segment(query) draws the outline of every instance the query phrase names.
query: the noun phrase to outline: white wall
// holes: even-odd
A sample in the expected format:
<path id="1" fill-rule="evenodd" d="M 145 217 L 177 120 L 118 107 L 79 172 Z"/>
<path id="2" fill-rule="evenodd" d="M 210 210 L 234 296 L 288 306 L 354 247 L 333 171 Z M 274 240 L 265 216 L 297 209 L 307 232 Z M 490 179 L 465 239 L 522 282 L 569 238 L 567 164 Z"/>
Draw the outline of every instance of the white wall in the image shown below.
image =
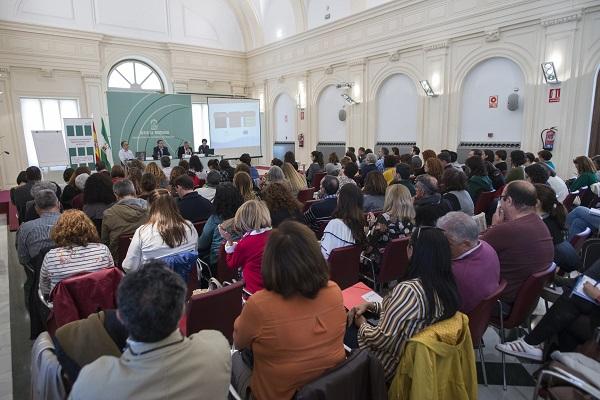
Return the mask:
<path id="1" fill-rule="evenodd" d="M 318 102 L 318 142 L 346 142 L 346 122 L 339 121 L 339 111 L 343 108 L 346 103 L 340 94 L 340 90 L 333 85 L 329 85 L 320 94 Z"/>
<path id="2" fill-rule="evenodd" d="M 350 1 L 346 0 L 306 0 L 308 3 L 308 10 L 307 14 L 308 20 L 308 30 L 334 21 L 346 17 L 352 13 L 352 6 Z M 324 17 L 326 13 L 330 14 L 330 19 L 326 20 Z M 329 11 L 325 10 L 329 7 Z"/>
<path id="3" fill-rule="evenodd" d="M 294 11 L 289 0 L 269 0 L 265 6 L 262 17 L 262 23 L 265 39 L 265 43 L 269 43 L 277 41 L 297 33 Z"/>
<path id="4" fill-rule="evenodd" d="M 392 142 L 417 141 L 417 105 L 420 100 L 417 94 L 415 83 L 407 75 L 401 74 L 394 74 L 385 80 L 378 92 L 377 99 L 377 129 L 376 142 Z"/>
<path id="5" fill-rule="evenodd" d="M 274 129 L 274 141 L 278 142 L 287 141 L 285 142 L 295 141 L 296 123 L 296 102 L 286 93 L 282 93 L 276 98 L 274 108 L 273 106 Z"/>
<path id="6" fill-rule="evenodd" d="M 494 57 L 478 64 L 470 71 L 464 81 L 461 102 L 461 122 L 460 141 L 507 142 L 521 142 L 523 134 L 523 108 L 526 94 L 524 90 L 525 85 L 523 73 L 517 64 L 506 58 Z M 519 101 L 519 108 L 515 111 L 507 110 L 507 99 L 510 94 L 515 93 L 513 89 L 518 89 Z M 498 108 L 489 108 L 489 96 L 498 96 Z M 488 139 L 488 133 L 493 133 L 493 137 Z"/>

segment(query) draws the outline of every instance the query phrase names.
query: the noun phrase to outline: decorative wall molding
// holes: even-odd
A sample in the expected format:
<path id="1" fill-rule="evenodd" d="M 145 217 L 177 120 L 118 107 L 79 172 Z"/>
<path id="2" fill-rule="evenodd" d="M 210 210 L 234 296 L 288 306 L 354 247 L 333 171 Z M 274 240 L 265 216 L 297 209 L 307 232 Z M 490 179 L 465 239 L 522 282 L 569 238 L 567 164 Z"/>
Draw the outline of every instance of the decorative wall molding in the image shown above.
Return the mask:
<path id="1" fill-rule="evenodd" d="M 400 52 L 398 51 L 396 51 L 389 56 L 389 61 L 392 62 L 396 62 L 400 60 Z"/>
<path id="2" fill-rule="evenodd" d="M 496 28 L 494 29 L 486 30 L 485 33 L 485 41 L 488 42 L 494 42 L 500 40 L 500 29 Z"/>
<path id="3" fill-rule="evenodd" d="M 324 73 L 328 75 L 329 75 L 333 74 L 334 70 L 333 66 L 329 66 L 325 68 Z"/>
<path id="4" fill-rule="evenodd" d="M 449 42 L 448 40 L 444 40 L 442 41 L 441 41 L 424 45 L 423 46 L 423 50 L 427 52 L 428 51 L 447 48 L 449 47 Z"/>
<path id="5" fill-rule="evenodd" d="M 557 15 L 546 17 L 541 19 L 541 25 L 545 27 L 555 25 L 576 21 L 578 21 L 582 18 L 583 12 L 581 10 L 577 11 L 577 12 L 565 15 Z"/>

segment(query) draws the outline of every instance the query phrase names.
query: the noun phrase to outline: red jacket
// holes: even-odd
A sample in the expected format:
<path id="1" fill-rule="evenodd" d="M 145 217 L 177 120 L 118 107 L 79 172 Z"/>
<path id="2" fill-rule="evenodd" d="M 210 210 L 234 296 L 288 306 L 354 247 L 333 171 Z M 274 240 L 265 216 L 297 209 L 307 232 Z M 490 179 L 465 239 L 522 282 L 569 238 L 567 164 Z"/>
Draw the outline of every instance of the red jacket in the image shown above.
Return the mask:
<path id="1" fill-rule="evenodd" d="M 263 284 L 261 270 L 262 258 L 263 252 L 269 237 L 271 231 L 269 230 L 259 234 L 247 234 L 242 237 L 231 254 L 227 254 L 227 263 L 229 268 L 234 268 L 241 267 L 246 290 L 252 294 L 264 288 Z"/>

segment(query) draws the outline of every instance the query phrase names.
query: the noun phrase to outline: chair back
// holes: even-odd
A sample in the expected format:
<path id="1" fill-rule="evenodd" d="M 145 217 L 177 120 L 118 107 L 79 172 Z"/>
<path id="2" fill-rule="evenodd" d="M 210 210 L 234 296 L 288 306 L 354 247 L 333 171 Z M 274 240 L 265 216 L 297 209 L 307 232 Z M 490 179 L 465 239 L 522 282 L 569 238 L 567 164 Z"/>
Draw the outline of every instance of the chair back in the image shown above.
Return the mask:
<path id="1" fill-rule="evenodd" d="M 103 220 L 101 219 L 92 219 L 92 221 L 95 226 L 99 236 L 100 234 L 101 236 L 102 228 L 102 224 Z"/>
<path id="2" fill-rule="evenodd" d="M 115 260 L 115 264 L 119 267 L 121 267 L 122 263 L 127 255 L 128 249 L 133 237 L 133 234 L 128 234 L 126 235 L 121 235 L 118 240 L 118 260 Z"/>
<path id="3" fill-rule="evenodd" d="M 537 304 L 545 285 L 554 275 L 556 268 L 556 264 L 553 263 L 545 270 L 535 273 L 528 277 L 519 290 L 516 298 L 509 315 L 503 322 L 505 329 L 511 329 L 521 325 L 529 316 Z"/>
<path id="4" fill-rule="evenodd" d="M 496 195 L 496 191 L 493 191 L 489 192 L 481 192 L 477 198 L 477 200 L 475 204 L 474 213 L 476 215 L 482 212 L 486 213 L 485 212 L 492 201 L 495 199 Z"/>
<path id="5" fill-rule="evenodd" d="M 193 295 L 188 301 L 186 305 L 186 332 L 187 336 L 205 329 L 211 329 L 220 331 L 229 341 L 231 345 L 233 342 L 233 327 L 235 319 L 240 315 L 242 308 L 242 292 L 244 281 L 239 281 L 230 285 L 204 293 Z"/>
<path id="6" fill-rule="evenodd" d="M 300 202 L 305 203 L 305 202 L 313 199 L 314 191 L 315 193 L 315 189 L 314 187 L 310 187 L 310 188 L 300 190 L 297 197 Z"/>
<path id="7" fill-rule="evenodd" d="M 322 179 L 326 176 L 326 172 L 318 172 L 313 175 L 312 184 L 312 186 L 317 192 L 320 188 L 320 184 Z"/>
<path id="8" fill-rule="evenodd" d="M 400 280 L 407 274 L 409 263 L 407 252 L 407 248 L 409 240 L 409 237 L 404 237 L 391 240 L 385 248 L 383 255 L 379 273 L 376 279 L 378 283 L 383 283 L 395 280 Z"/>
<path id="9" fill-rule="evenodd" d="M 319 220 L 316 222 L 317 228 L 315 232 L 316 235 L 318 240 L 321 240 L 322 236 L 323 238 L 324 231 L 327 225 L 331 220 L 331 219 L 327 218 L 329 219 L 323 219 Z"/>
<path id="10" fill-rule="evenodd" d="M 194 226 L 198 234 L 198 236 L 201 236 L 204 227 L 207 221 L 206 220 L 204 221 L 200 221 L 193 223 Z"/>
<path id="11" fill-rule="evenodd" d="M 580 251 L 582 247 L 584 242 L 592 235 L 592 231 L 591 228 L 587 227 L 584 231 L 577 234 L 570 240 L 571 245 L 574 247 L 576 251 Z"/>
<path id="12" fill-rule="evenodd" d="M 198 276 L 197 267 L 198 253 L 195 251 L 187 251 L 159 258 L 163 261 L 186 282 L 188 290 L 186 298 L 191 296 L 193 291 L 198 287 Z"/>
<path id="13" fill-rule="evenodd" d="M 328 260 L 330 271 L 330 279 L 338 284 L 338 285 L 342 290 L 355 284 L 359 281 L 360 255 L 362 248 L 358 245 L 354 245 L 335 249 L 331 253 Z"/>
<path id="14" fill-rule="evenodd" d="M 501 196 L 504 189 L 506 185 L 503 185 L 499 187 L 495 190 L 494 198 L 499 198 Z"/>
<path id="15" fill-rule="evenodd" d="M 217 279 L 221 282 L 228 281 L 232 281 L 235 275 L 234 270 L 228 267 L 226 259 L 226 254 L 224 246 L 225 246 L 225 242 L 223 241 L 220 246 L 219 251 L 217 266 Z"/>
<path id="16" fill-rule="evenodd" d="M 489 324 L 493 310 L 496 306 L 497 302 L 507 285 L 507 281 L 501 278 L 498 288 L 491 294 L 485 298 L 468 314 L 469 322 L 469 327 L 474 347 L 479 347 L 482 338 Z"/>
<path id="17" fill-rule="evenodd" d="M 30 370 L 31 376 L 30 389 L 30 400 L 58 400 L 67 398 L 67 392 L 63 378 L 63 369 L 57 358 L 55 345 L 51 337 L 48 332 L 42 332 L 34 341 L 31 351 L 31 357 Z"/>
<path id="18" fill-rule="evenodd" d="M 585 271 L 587 269 L 595 262 L 600 259 L 600 238 L 593 238 L 585 241 L 582 246 L 581 251 L 581 261 L 582 259 L 581 271 Z"/>
<path id="19" fill-rule="evenodd" d="M 571 211 L 574 207 L 573 206 L 574 200 L 578 197 L 580 193 L 579 191 L 574 191 L 576 192 L 570 192 L 563 201 L 563 204 L 567 210 L 567 211 Z"/>

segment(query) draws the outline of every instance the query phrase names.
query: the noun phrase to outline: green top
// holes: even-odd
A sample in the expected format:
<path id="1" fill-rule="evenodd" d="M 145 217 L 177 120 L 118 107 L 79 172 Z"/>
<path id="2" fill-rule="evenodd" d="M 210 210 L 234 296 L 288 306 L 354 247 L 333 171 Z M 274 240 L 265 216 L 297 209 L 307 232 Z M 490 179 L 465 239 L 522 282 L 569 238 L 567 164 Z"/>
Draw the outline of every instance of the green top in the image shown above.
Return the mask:
<path id="1" fill-rule="evenodd" d="M 470 177 L 467 184 L 467 190 L 470 195 L 472 199 L 474 204 L 475 204 L 480 193 L 483 192 L 493 191 L 494 190 L 491 179 L 487 176 L 477 176 L 475 175 Z"/>
<path id="2" fill-rule="evenodd" d="M 525 176 L 524 167 L 521 166 L 517 167 L 511 168 L 506 177 L 505 183 L 508 183 L 512 181 L 519 180 L 525 180 Z"/>
<path id="3" fill-rule="evenodd" d="M 598 182 L 597 176 L 594 172 L 588 171 L 590 172 L 585 172 L 579 175 L 576 180 L 572 182 L 569 188 L 570 192 L 576 191 L 583 187 L 589 186 L 593 184 Z"/>

